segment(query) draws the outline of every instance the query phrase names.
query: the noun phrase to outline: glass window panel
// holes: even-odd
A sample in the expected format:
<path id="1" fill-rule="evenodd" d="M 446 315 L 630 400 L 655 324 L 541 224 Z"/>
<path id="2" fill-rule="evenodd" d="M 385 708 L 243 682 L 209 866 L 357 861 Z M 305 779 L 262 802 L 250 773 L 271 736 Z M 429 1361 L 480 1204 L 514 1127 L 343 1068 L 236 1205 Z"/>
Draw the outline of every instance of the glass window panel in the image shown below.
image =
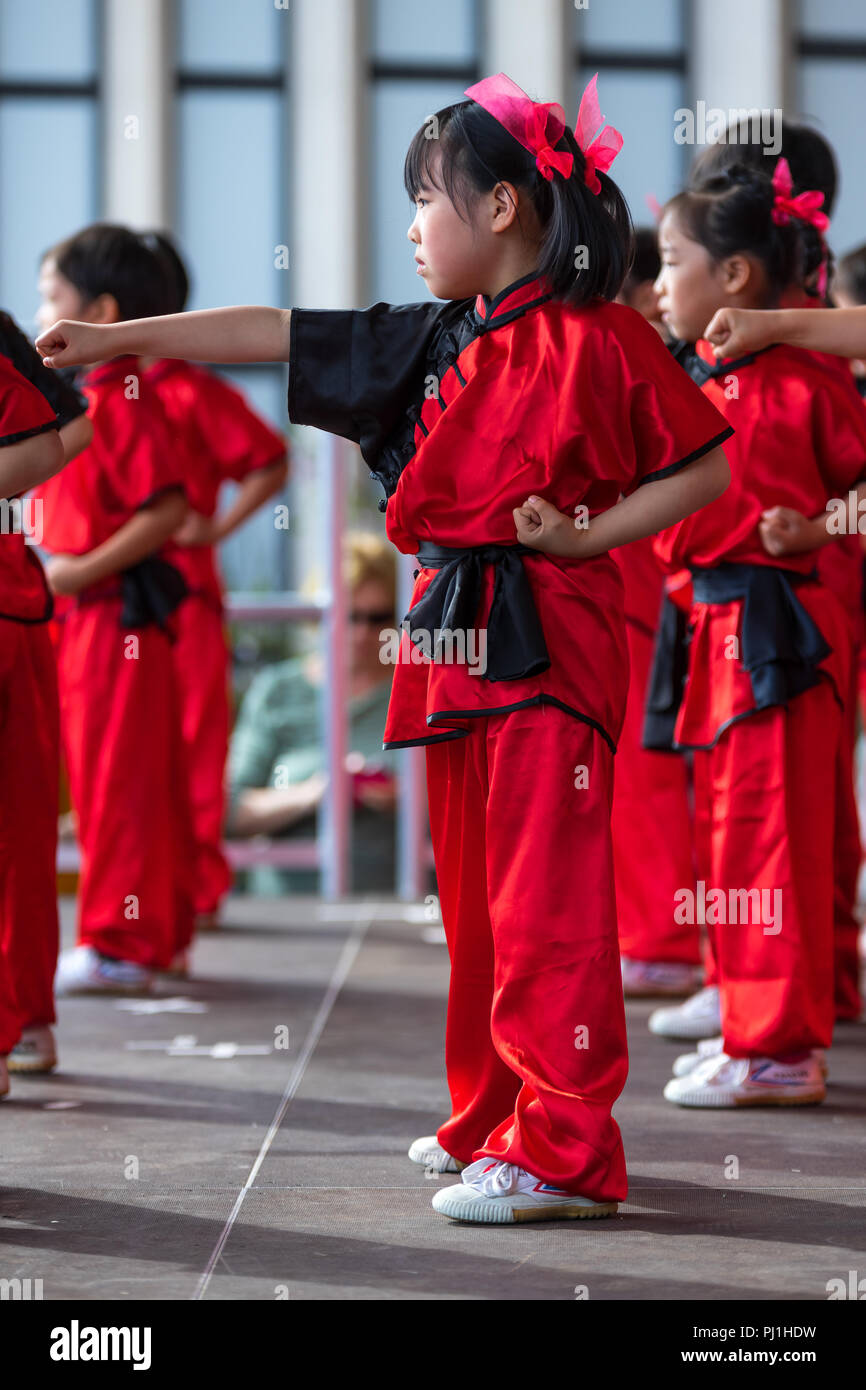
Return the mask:
<path id="1" fill-rule="evenodd" d="M 399 303 L 425 301 L 431 297 L 423 281 L 417 274 L 411 245 L 406 235 L 415 214 L 403 187 L 403 165 L 407 148 L 415 132 L 428 116 L 448 104 L 462 99 L 462 82 L 385 80 L 376 84 L 372 96 L 373 138 L 371 142 L 373 175 L 371 206 L 373 210 L 371 283 L 373 299 Z"/>
<path id="2" fill-rule="evenodd" d="M 49 246 L 97 218 L 97 180 L 98 124 L 94 101 L 84 98 L 6 98 L 0 102 L 0 208 L 3 220 L 0 241 L 0 302 L 32 337 L 36 331 L 34 316 L 37 306 L 36 281 L 40 256 Z M 46 176 L 34 176 L 34 171 L 45 170 L 45 151 L 57 150 L 62 130 L 62 157 L 53 158 Z"/>
<path id="3" fill-rule="evenodd" d="M 93 76 L 96 62 L 96 20 L 94 0 L 0 0 L 0 75 L 7 80 L 85 80 Z"/>
<path id="4" fill-rule="evenodd" d="M 291 557 L 292 531 L 278 530 L 274 525 L 273 507 L 278 501 L 288 501 L 288 492 L 272 499 L 220 547 L 220 564 L 228 590 L 257 590 L 268 592 L 289 587 L 289 565 Z M 287 377 L 285 369 L 278 367 L 238 368 L 221 374 L 243 392 L 252 407 L 283 432 L 287 431 L 286 389 Z M 221 511 L 228 507 L 236 486 L 230 483 L 223 489 L 219 503 Z"/>
<path id="5" fill-rule="evenodd" d="M 178 15 L 179 54 L 181 66 L 190 71 L 221 71 L 270 72 L 282 65 L 282 42 L 281 25 L 288 22 L 289 10 L 276 8 L 273 0 L 208 0 L 181 0 Z"/>
<path id="6" fill-rule="evenodd" d="M 178 186 L 179 233 L 193 269 L 193 288 L 189 308 L 236 303 L 282 304 L 288 301 L 288 271 L 275 269 L 275 247 L 288 241 L 281 227 L 281 135 L 283 103 L 278 92 L 194 91 L 183 92 L 179 102 L 179 138 L 180 150 Z"/>
<path id="7" fill-rule="evenodd" d="M 627 198 L 635 225 L 652 225 L 652 216 L 646 200 L 650 196 L 662 203 L 681 188 L 687 164 L 696 152 L 693 147 L 680 146 L 674 141 L 675 111 L 685 104 L 684 83 L 678 74 L 651 72 L 627 72 L 608 69 L 600 74 L 598 84 L 602 110 L 611 124 L 623 134 L 624 144 L 610 172 Z M 581 94 L 593 72 L 585 68 L 576 83 L 572 101 L 572 113 L 575 118 Z"/>
<path id="8" fill-rule="evenodd" d="M 476 55 L 476 17 L 478 0 L 437 0 L 434 6 L 429 0 L 374 0 L 372 22 L 372 50 L 375 58 L 382 61 L 407 63 L 472 62 Z"/>
<path id="9" fill-rule="evenodd" d="M 866 188 L 860 175 L 862 167 L 862 130 L 866 115 L 866 63 L 859 61 L 841 61 L 807 58 L 799 64 L 797 114 L 824 134 L 834 147 L 840 172 L 840 188 L 834 208 L 829 240 L 838 256 L 866 240 Z"/>
<path id="10" fill-rule="evenodd" d="M 829 38 L 840 37 L 866 37 L 866 6 L 862 0 L 799 0 L 799 28 L 803 34 L 813 37 Z"/>
<path id="11" fill-rule="evenodd" d="M 675 52 L 683 46 L 683 23 L 682 0 L 652 0 L 651 4 L 644 0 L 590 0 L 585 8 L 574 8 L 573 33 L 575 39 L 580 46 L 613 50 L 659 52 Z"/>

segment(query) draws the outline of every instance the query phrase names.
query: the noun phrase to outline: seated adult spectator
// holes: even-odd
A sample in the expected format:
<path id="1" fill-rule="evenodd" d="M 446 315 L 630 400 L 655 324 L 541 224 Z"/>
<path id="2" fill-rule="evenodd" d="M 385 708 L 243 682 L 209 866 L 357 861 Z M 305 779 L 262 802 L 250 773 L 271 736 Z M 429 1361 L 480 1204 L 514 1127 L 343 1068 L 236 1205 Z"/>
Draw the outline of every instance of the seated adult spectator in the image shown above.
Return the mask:
<path id="1" fill-rule="evenodd" d="M 314 838 L 327 783 L 322 722 L 324 663 L 320 651 L 272 665 L 256 676 L 241 704 L 230 746 L 227 834 L 231 837 L 272 836 L 281 840 Z M 347 766 L 352 774 L 352 824 L 351 891 L 391 893 L 394 889 L 396 821 L 395 754 L 382 751 L 382 739 L 394 668 L 380 660 L 381 630 L 396 628 L 396 572 L 394 548 L 374 534 L 348 533 L 344 551 L 344 575 L 349 595 L 349 685 Z M 282 868 L 260 864 L 248 870 L 247 890 L 261 895 L 319 892 L 320 878 L 317 868 Z"/>

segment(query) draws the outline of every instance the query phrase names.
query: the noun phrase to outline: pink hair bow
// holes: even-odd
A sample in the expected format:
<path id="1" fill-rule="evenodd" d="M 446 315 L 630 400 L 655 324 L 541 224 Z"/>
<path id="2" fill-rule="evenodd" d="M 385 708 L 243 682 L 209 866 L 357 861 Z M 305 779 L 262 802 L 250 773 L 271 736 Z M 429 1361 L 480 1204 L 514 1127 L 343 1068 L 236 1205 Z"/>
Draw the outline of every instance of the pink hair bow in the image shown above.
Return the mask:
<path id="1" fill-rule="evenodd" d="M 792 198 L 793 181 L 787 160 L 782 156 L 777 162 L 772 178 L 772 183 L 775 194 L 772 213 L 773 222 L 777 225 L 786 225 L 792 217 L 812 225 L 822 234 L 830 226 L 829 219 L 820 209 L 824 202 L 824 194 L 817 190 L 807 190 Z"/>
<path id="2" fill-rule="evenodd" d="M 573 171 L 574 157 L 569 151 L 557 151 L 553 147 L 561 138 L 566 128 L 565 113 L 559 103 L 536 103 L 508 76 L 501 73 L 485 79 L 465 90 L 464 95 L 483 107 L 521 144 L 535 156 L 536 166 L 544 178 L 551 181 L 555 170 L 568 179 Z M 622 136 L 610 127 L 599 128 L 603 123 L 596 91 L 597 73 L 588 85 L 581 100 L 575 134 L 586 160 L 585 182 L 595 194 L 601 191 L 597 171 L 607 171 L 623 144 Z"/>
<path id="3" fill-rule="evenodd" d="M 601 190 L 598 171 L 607 173 L 623 145 L 623 138 L 620 132 L 605 123 L 600 107 L 597 91 L 597 72 L 588 84 L 582 96 L 578 113 L 575 135 L 586 161 L 585 182 L 593 193 L 598 194 Z"/>

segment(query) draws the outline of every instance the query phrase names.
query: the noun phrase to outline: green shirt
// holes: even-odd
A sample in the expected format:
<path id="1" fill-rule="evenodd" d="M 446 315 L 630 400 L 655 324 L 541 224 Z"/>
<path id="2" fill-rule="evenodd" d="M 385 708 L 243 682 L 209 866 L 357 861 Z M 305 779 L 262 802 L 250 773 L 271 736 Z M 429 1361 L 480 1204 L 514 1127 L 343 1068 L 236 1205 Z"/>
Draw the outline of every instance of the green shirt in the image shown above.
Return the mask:
<path id="1" fill-rule="evenodd" d="M 228 770 L 230 798 L 233 803 L 242 789 L 294 785 L 326 769 L 322 719 L 323 690 L 312 684 L 305 672 L 305 659 L 297 658 L 269 666 L 255 678 L 243 700 L 231 739 Z M 352 813 L 352 891 L 393 891 L 395 870 L 395 813 L 356 806 Z M 348 748 L 394 771 L 393 756 L 383 752 L 382 740 L 391 687 L 390 672 L 377 687 L 349 700 Z M 247 871 L 248 890 L 265 896 L 289 892 L 316 894 L 320 888 L 320 875 L 316 869 L 286 869 L 260 865 Z M 311 813 L 278 834 L 280 839 L 315 837 L 318 817 Z"/>

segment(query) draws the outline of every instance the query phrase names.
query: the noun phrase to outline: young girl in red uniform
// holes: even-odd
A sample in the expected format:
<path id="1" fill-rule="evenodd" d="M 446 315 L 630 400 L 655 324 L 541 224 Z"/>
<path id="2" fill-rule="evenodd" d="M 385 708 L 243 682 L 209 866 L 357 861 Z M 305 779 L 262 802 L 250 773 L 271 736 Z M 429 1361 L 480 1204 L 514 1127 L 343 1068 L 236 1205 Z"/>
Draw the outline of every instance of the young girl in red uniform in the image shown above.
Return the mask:
<path id="1" fill-rule="evenodd" d="M 18 533 L 3 538 L 7 579 L 0 604 L 7 655 L 14 660 L 14 677 L 5 699 L 2 759 L 11 792 L 1 803 L 6 822 L 1 840 L 6 850 L 0 885 L 0 945 L 10 969 L 20 1014 L 21 1036 L 8 1057 L 8 1071 L 49 1072 L 57 1064 L 53 983 L 59 943 L 56 883 L 57 814 L 59 770 L 58 699 L 55 660 L 48 627 L 53 605 L 44 574 L 33 549 Z M 8 314 L 0 314 L 0 354 L 45 398 L 53 411 L 66 462 L 88 445 L 93 431 L 86 417 L 86 400 L 63 377 L 46 369 L 32 345 Z M 32 542 L 42 541 L 39 513 L 35 506 L 29 522 L 35 527 Z M 10 392 L 9 409 L 24 408 L 19 392 Z M 34 473 L 32 483 L 43 481 Z"/>
<path id="2" fill-rule="evenodd" d="M 720 994 L 722 1037 L 707 1045 L 701 1060 L 667 1084 L 666 1097 L 683 1105 L 797 1104 L 824 1099 L 820 1050 L 830 1045 L 833 1022 L 833 896 L 835 767 L 850 665 L 850 641 L 843 608 L 814 572 L 816 537 L 784 554 L 776 544 L 772 508 L 787 507 L 810 517 L 824 514 L 828 498 L 866 478 L 866 421 L 853 385 L 817 358 L 781 347 L 715 364 L 709 345 L 697 342 L 704 391 L 737 429 L 731 445 L 733 482 L 724 498 L 656 538 L 656 553 L 671 570 L 689 565 L 694 583 L 687 679 L 682 700 L 671 676 L 655 685 L 669 697 L 654 707 L 673 724 L 673 746 L 694 749 L 712 804 L 712 915 Z M 721 302 L 751 307 L 771 304 L 801 273 L 800 206 L 760 172 L 735 166 L 668 204 L 662 224 L 661 306 L 678 337 L 694 341 Z M 657 676 L 672 672 L 675 652 L 657 652 Z"/>
<path id="3" fill-rule="evenodd" d="M 112 363 L 91 357 L 83 382 L 94 432 L 93 442 L 63 473 L 36 491 L 43 510 L 48 580 L 58 601 L 58 655 L 62 737 L 81 849 L 78 947 L 60 956 L 57 980 L 59 993 L 148 990 L 153 970 L 165 969 L 192 933 L 191 835 L 186 806 L 186 776 L 170 633 L 171 617 L 186 591 L 179 573 L 161 557 L 164 546 L 185 515 L 183 446 L 172 435 L 154 395 L 142 390 L 138 361 L 128 356 Z M 40 284 L 43 322 L 65 309 L 93 323 L 131 319 L 153 305 L 154 256 L 136 235 L 120 227 L 96 225 L 56 247 L 43 262 Z"/>
<path id="4" fill-rule="evenodd" d="M 652 664 L 653 643 L 664 589 L 664 574 L 653 552 L 652 536 L 613 551 L 623 579 L 630 676 L 624 724 L 618 744 L 612 826 L 622 977 L 625 996 L 677 996 L 690 993 L 700 981 L 700 934 L 697 925 L 676 922 L 673 904 L 676 890 L 696 879 L 688 766 L 684 758 L 643 748 L 642 739 L 646 688 Z M 635 258 L 618 300 L 636 309 L 658 328 L 662 326 L 655 283 L 660 267 L 656 229 L 638 228 L 635 234 Z"/>
<path id="5" fill-rule="evenodd" d="M 169 558 L 183 576 L 190 594 L 178 611 L 173 655 L 178 679 L 190 785 L 190 804 L 195 842 L 194 883 L 196 922 L 200 929 L 215 926 L 220 902 L 232 879 L 222 848 L 225 803 L 224 776 L 229 734 L 229 654 L 225 631 L 223 591 L 215 549 L 286 483 L 286 440 L 252 410 L 240 392 L 219 376 L 187 361 L 149 359 L 142 361 L 144 388 L 154 390 L 177 439 L 182 439 L 191 465 L 184 478 L 191 511 L 172 541 Z M 155 285 L 153 297 L 164 296 L 166 313 L 183 311 L 189 284 L 185 265 L 168 237 L 150 233 L 146 239 L 164 263 L 167 289 Z M 240 484 L 230 507 L 217 516 L 218 494 L 227 480 Z"/>
<path id="6" fill-rule="evenodd" d="M 722 492 L 729 473 L 720 445 L 730 428 L 666 352 L 658 334 L 635 312 L 612 302 L 629 263 L 629 222 L 622 196 L 605 172 L 622 141 L 603 124 L 592 83 L 581 105 L 576 139 L 555 104 L 534 103 L 502 74 L 468 89 L 469 100 L 436 113 L 436 140 L 419 130 L 406 157 L 406 186 L 417 212 L 408 233 L 422 277 L 443 303 L 374 306 L 360 311 L 225 309 L 107 327 L 60 323 L 42 337 L 40 347 L 52 365 L 127 351 L 215 360 L 289 360 L 289 417 L 356 440 L 387 494 L 386 531 L 401 552 L 418 555 L 417 579 L 397 662 L 383 745 L 427 745 L 430 816 L 444 922 L 453 964 L 445 1049 L 453 1112 L 434 1140 L 439 1164 L 465 1164 L 461 1182 L 436 1193 L 434 1209 L 460 1220 L 499 1222 L 609 1215 L 627 1193 L 622 1141 L 611 1111 L 628 1071 L 610 837 L 613 754 L 623 718 L 628 670 L 620 577 L 608 550 L 671 524 Z M 574 555 L 539 551 L 531 497 L 538 491 L 563 509 Z M 484 661 L 450 660 L 445 633 L 463 635 L 467 656 L 481 630 L 487 634 Z"/>
<path id="7" fill-rule="evenodd" d="M 52 984 L 58 941 L 55 878 L 58 764 L 56 676 L 46 624 L 51 612 L 51 598 L 40 563 L 27 539 L 38 540 L 38 524 L 30 537 L 6 503 L 61 469 L 66 459 L 58 428 L 82 410 L 72 391 L 56 379 L 47 393 L 58 403 L 63 414 L 13 364 L 31 349 L 11 319 L 2 314 L 0 324 L 0 493 L 4 500 L 4 523 L 0 537 L 0 798 L 0 1097 L 9 1091 L 8 1070 L 50 1069 L 56 1061 L 51 1025 L 55 1019 Z"/>
<path id="8" fill-rule="evenodd" d="M 858 536 L 842 535 L 816 553 L 818 576 L 838 597 L 848 617 L 852 655 L 850 680 L 837 756 L 836 793 L 834 942 L 836 1018 L 857 1018 L 861 1009 L 857 944 L 859 928 L 854 909 L 862 853 L 854 781 L 854 750 L 856 739 L 856 680 L 864 634 L 862 554 Z M 790 170 L 792 196 L 807 192 L 813 212 L 809 220 L 797 220 L 802 247 L 798 280 L 785 288 L 779 301 L 783 306 L 825 307 L 828 270 L 833 261 L 825 237 L 838 186 L 837 164 L 833 149 L 822 135 L 803 123 L 785 118 L 781 123 L 781 152 Z M 650 1019 L 651 1031 L 674 1037 L 707 1037 L 718 1033 L 720 1025 L 717 983 L 711 929 L 707 934 L 705 988 L 681 1007 L 657 1009 Z M 744 163 L 774 177 L 779 156 L 765 153 L 762 142 L 749 140 L 745 129 L 735 128 L 720 142 L 707 147 L 694 163 L 689 186 L 694 189 L 734 163 Z M 828 367 L 846 377 L 847 365 L 828 355 L 824 359 Z M 789 529 L 794 519 L 790 509 L 776 511 L 777 532 L 782 520 Z"/>

